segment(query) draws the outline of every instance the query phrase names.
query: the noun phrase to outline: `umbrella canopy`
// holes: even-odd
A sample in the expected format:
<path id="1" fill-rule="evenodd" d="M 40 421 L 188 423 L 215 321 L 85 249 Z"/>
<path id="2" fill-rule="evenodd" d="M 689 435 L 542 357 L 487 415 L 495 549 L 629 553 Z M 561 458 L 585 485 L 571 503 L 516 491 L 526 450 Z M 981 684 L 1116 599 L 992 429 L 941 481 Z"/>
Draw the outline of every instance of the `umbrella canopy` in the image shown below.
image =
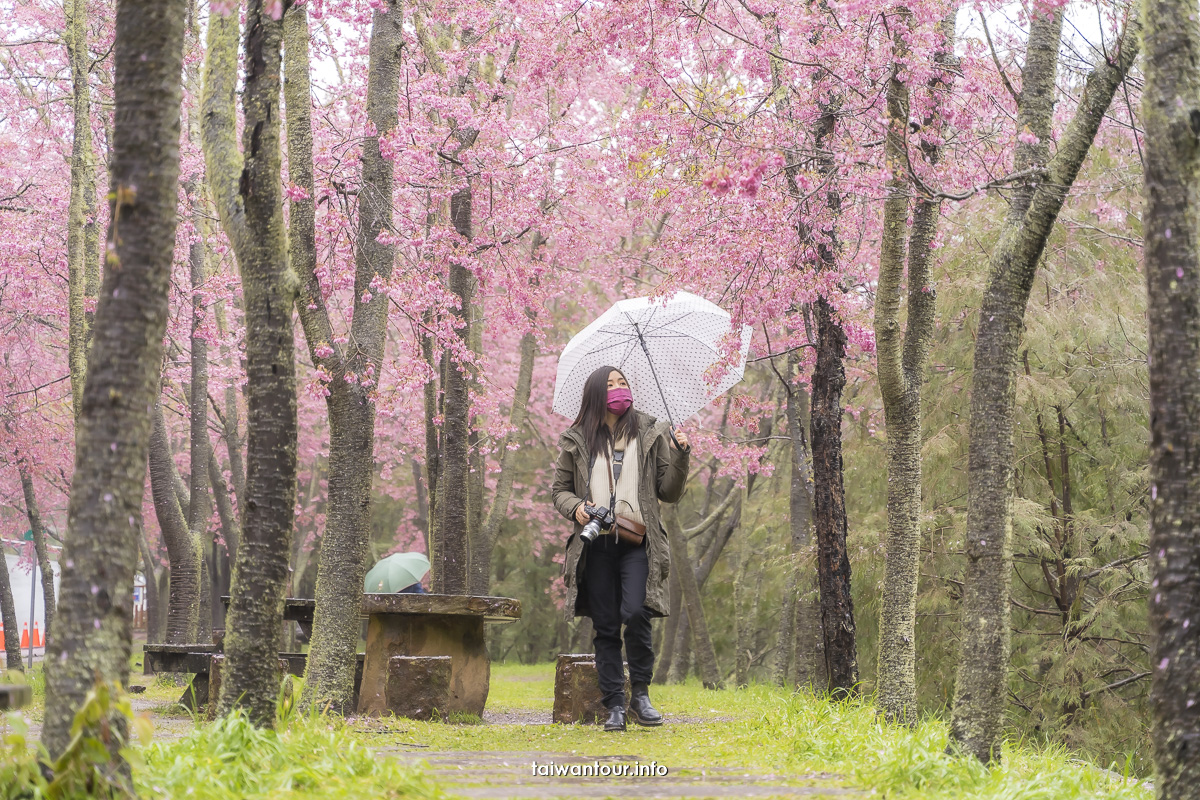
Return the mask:
<path id="1" fill-rule="evenodd" d="M 430 562 L 424 554 L 413 552 L 403 552 L 389 555 L 377 562 L 367 574 L 364 583 L 364 593 L 395 593 L 421 580 L 430 571 Z"/>
<path id="2" fill-rule="evenodd" d="M 553 405 L 553 410 L 574 420 L 580 408 L 584 383 L 591 373 L 605 364 L 620 369 L 628 380 L 636 408 L 651 415 L 677 423 L 693 415 L 742 379 L 752 333 L 750 326 L 742 326 L 739 360 L 713 386 L 705 382 L 706 372 L 719 360 L 721 339 L 732 331 L 732 317 L 718 306 L 689 292 L 678 292 L 665 302 L 643 297 L 620 301 L 572 338 L 559 358 Z"/>

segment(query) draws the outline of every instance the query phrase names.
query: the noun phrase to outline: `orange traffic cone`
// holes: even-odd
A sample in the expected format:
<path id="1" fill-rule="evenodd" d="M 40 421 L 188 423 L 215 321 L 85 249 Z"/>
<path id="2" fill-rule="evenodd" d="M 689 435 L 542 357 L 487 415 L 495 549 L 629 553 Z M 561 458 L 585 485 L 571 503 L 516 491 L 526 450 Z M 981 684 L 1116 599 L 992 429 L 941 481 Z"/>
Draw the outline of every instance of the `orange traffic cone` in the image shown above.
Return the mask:
<path id="1" fill-rule="evenodd" d="M 28 623 L 23 623 L 23 628 L 21 638 L 21 642 L 20 646 L 23 648 L 27 648 L 29 645 Z"/>
<path id="2" fill-rule="evenodd" d="M 37 621 L 35 621 L 33 630 L 32 639 L 33 647 L 42 647 L 43 645 L 42 638 L 40 634 Z"/>

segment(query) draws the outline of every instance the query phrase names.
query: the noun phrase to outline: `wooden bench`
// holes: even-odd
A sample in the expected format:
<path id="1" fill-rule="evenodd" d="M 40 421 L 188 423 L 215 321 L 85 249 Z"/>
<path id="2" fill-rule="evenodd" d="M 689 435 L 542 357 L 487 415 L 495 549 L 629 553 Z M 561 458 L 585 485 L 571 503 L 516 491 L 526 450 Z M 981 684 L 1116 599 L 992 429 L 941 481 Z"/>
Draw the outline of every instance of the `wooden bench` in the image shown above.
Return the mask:
<path id="1" fill-rule="evenodd" d="M 24 684 L 15 684 L 13 685 L 0 685 L 0 712 L 8 711 L 20 708 L 30 704 L 33 696 L 31 686 Z"/>
<path id="2" fill-rule="evenodd" d="M 489 691 L 490 663 L 484 636 L 484 623 L 511 623 L 521 618 L 520 600 L 500 597 L 397 593 L 393 594 L 364 594 L 361 614 L 368 617 L 365 659 L 357 709 L 360 714 L 381 715 L 388 712 L 387 686 L 390 660 L 396 656 L 447 656 L 451 657 L 450 693 L 447 713 L 463 712 L 482 716 Z"/>

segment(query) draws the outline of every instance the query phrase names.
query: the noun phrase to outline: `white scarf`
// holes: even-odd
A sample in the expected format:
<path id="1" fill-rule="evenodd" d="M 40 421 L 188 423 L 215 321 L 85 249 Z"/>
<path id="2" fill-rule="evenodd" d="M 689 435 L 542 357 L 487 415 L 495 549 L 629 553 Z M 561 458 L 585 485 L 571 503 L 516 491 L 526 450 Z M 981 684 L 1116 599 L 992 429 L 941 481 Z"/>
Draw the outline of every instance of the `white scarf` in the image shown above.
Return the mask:
<path id="1" fill-rule="evenodd" d="M 639 477 L 638 439 L 635 437 L 628 442 L 620 441 L 615 444 L 614 449 L 625 451 L 621 472 L 617 480 L 616 493 L 616 508 L 612 509 L 614 514 L 644 525 L 638 497 Z M 607 453 L 603 452 L 597 455 L 591 474 L 590 483 L 592 503 L 604 506 L 612 500 L 613 492 L 609 477 L 610 460 Z"/>

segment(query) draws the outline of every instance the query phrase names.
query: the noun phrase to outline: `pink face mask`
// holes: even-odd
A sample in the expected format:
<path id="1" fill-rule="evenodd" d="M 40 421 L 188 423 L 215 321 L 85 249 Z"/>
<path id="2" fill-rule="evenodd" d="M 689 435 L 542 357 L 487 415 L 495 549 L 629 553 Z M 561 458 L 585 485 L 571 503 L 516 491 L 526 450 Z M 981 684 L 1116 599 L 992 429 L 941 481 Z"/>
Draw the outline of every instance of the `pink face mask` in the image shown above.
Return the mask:
<path id="1" fill-rule="evenodd" d="M 629 388 L 615 388 L 608 390 L 607 398 L 607 407 L 609 411 L 619 416 L 624 414 L 632 405 L 632 394 Z"/>

